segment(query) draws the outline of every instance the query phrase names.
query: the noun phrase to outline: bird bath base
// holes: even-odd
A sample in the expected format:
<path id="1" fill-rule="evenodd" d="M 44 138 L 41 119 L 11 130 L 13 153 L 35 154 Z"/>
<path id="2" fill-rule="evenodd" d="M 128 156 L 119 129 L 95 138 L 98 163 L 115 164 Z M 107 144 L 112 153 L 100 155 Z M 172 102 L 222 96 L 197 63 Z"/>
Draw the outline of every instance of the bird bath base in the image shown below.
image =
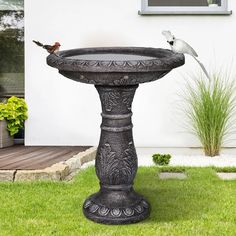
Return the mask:
<path id="1" fill-rule="evenodd" d="M 137 85 L 120 87 L 112 86 L 96 86 L 99 94 L 102 105 L 102 114 L 101 135 L 96 158 L 96 172 L 100 182 L 100 191 L 87 199 L 84 204 L 83 211 L 86 217 L 94 221 L 107 224 L 124 224 L 137 222 L 142 220 L 149 216 L 150 212 L 150 205 L 145 199 L 133 190 L 133 181 L 137 171 L 137 157 L 133 141 L 131 115 L 132 117 L 131 106 Z"/>
<path id="2" fill-rule="evenodd" d="M 126 224 L 138 222 L 143 220 L 150 215 L 150 206 L 148 202 L 141 196 L 135 192 L 131 186 L 125 190 L 125 188 L 121 186 L 119 190 L 113 189 L 111 185 L 110 188 L 108 189 L 101 187 L 101 190 L 97 193 L 91 196 L 86 200 L 84 204 L 83 209 L 84 214 L 87 218 L 99 223 L 110 224 Z M 109 203 L 104 203 L 104 199 L 108 199 Z M 112 204 L 112 206 L 109 205 Z"/>

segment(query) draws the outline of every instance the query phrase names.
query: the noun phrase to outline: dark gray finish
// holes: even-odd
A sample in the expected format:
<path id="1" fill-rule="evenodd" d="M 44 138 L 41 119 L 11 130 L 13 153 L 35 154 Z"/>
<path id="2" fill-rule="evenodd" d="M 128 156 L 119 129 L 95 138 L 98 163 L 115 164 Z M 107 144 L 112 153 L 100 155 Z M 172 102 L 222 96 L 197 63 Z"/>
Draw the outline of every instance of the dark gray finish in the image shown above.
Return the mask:
<path id="1" fill-rule="evenodd" d="M 85 202 L 83 206 L 83 211 L 86 217 L 94 221 L 107 224 L 126 224 L 140 221 L 148 217 L 150 213 L 150 205 L 143 197 L 134 191 L 133 187 L 133 183 L 137 170 L 137 157 L 133 140 L 132 129 L 133 125 L 131 120 L 132 114 L 131 108 L 134 95 L 139 83 L 147 82 L 159 79 L 173 69 L 184 64 L 184 58 L 183 54 L 177 54 L 169 50 L 149 48 L 88 48 L 71 50 L 61 52 L 57 55 L 50 55 L 47 59 L 47 63 L 52 66 L 58 68 L 61 74 L 73 80 L 86 83 L 94 84 L 99 94 L 102 106 L 102 114 L 101 135 L 96 157 L 96 173 L 100 181 L 100 191 L 90 196 Z M 125 54 L 122 59 L 119 55 L 119 60 L 98 60 L 101 54 L 109 54 L 109 58 L 117 58 L 119 54 Z M 97 60 L 91 60 L 91 56 L 85 60 L 87 54 L 96 54 Z M 131 55 L 135 55 L 143 60 L 129 60 Z M 72 56 L 77 56 L 84 55 L 82 59 L 71 59 Z"/>

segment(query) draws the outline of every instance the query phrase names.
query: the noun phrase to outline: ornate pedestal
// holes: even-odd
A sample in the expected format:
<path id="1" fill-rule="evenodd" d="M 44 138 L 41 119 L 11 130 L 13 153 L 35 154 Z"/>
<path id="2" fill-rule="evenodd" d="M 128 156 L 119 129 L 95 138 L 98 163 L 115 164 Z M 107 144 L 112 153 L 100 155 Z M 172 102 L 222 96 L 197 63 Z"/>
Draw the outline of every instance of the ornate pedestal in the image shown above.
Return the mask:
<path id="1" fill-rule="evenodd" d="M 147 201 L 133 190 L 133 181 L 137 171 L 137 157 L 134 145 L 132 133 L 132 124 L 131 120 L 132 114 L 131 107 L 135 91 L 138 86 L 115 87 L 103 86 L 96 86 L 102 103 L 102 116 L 101 135 L 96 158 L 96 172 L 100 182 L 100 191 L 97 193 L 89 197 L 84 203 L 83 210 L 86 217 L 94 221 L 109 224 L 133 223 L 148 217 L 150 211 L 150 207 Z"/>

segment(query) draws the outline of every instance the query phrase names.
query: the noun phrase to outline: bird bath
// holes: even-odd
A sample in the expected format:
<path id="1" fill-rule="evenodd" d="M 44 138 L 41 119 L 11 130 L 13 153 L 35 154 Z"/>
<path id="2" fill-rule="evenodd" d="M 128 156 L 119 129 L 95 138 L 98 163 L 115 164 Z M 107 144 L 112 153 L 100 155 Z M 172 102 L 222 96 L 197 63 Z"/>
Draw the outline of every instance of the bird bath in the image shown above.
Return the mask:
<path id="1" fill-rule="evenodd" d="M 47 57 L 47 64 L 58 69 L 60 74 L 68 78 L 76 81 L 95 85 L 100 97 L 102 108 L 102 119 L 100 140 L 96 156 L 96 173 L 100 181 L 100 190 L 86 199 L 83 206 L 84 215 L 88 218 L 96 222 L 108 224 L 126 224 L 140 221 L 148 217 L 150 213 L 150 204 L 146 201 L 144 197 L 135 192 L 133 188 L 133 183 L 137 170 L 137 157 L 133 140 L 131 119 L 132 115 L 131 107 L 135 92 L 139 84 L 152 81 L 159 79 L 175 68 L 184 64 L 184 58 L 183 54 L 175 53 L 169 50 L 163 49 L 130 47 L 128 48 L 87 48 L 62 51 L 57 54 L 52 54 Z"/>

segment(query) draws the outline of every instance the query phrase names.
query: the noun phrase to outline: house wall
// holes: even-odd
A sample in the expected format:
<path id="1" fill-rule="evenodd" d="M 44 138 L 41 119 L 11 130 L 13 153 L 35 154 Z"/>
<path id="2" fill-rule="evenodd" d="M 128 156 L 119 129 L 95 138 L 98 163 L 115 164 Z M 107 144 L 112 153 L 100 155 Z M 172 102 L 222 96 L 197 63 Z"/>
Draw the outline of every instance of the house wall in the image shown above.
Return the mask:
<path id="1" fill-rule="evenodd" d="M 229 16 L 139 16 L 138 12 L 141 4 L 140 0 L 102 0 L 98 1 L 92 0 L 43 0 L 37 1 L 25 0 L 25 16 L 26 68 L 25 72 L 26 78 L 26 98 L 29 109 L 29 118 L 26 123 L 26 130 L 25 139 L 26 145 L 97 145 L 100 133 L 101 109 L 97 92 L 93 86 L 72 81 L 58 74 L 57 70 L 46 65 L 46 59 L 47 53 L 32 43 L 33 39 L 48 43 L 59 41 L 62 45 L 62 49 L 103 46 L 139 46 L 168 48 L 166 41 L 161 34 L 161 30 L 171 30 L 176 36 L 185 40 L 194 47 L 200 56 L 200 60 L 208 67 L 212 69 L 230 65 L 236 54 L 236 14 Z M 186 65 L 171 72 L 161 80 L 141 85 L 137 90 L 133 105 L 134 138 L 136 146 L 157 147 L 186 147 L 199 146 L 197 139 L 187 132 L 180 96 L 183 92 L 185 82 L 192 80 L 185 77 L 189 73 L 199 71 L 199 67 L 190 56 L 186 56 Z M 229 0 L 230 9 L 236 12 L 236 1 Z M 236 146 L 236 142 L 232 141 L 228 146 Z"/>

